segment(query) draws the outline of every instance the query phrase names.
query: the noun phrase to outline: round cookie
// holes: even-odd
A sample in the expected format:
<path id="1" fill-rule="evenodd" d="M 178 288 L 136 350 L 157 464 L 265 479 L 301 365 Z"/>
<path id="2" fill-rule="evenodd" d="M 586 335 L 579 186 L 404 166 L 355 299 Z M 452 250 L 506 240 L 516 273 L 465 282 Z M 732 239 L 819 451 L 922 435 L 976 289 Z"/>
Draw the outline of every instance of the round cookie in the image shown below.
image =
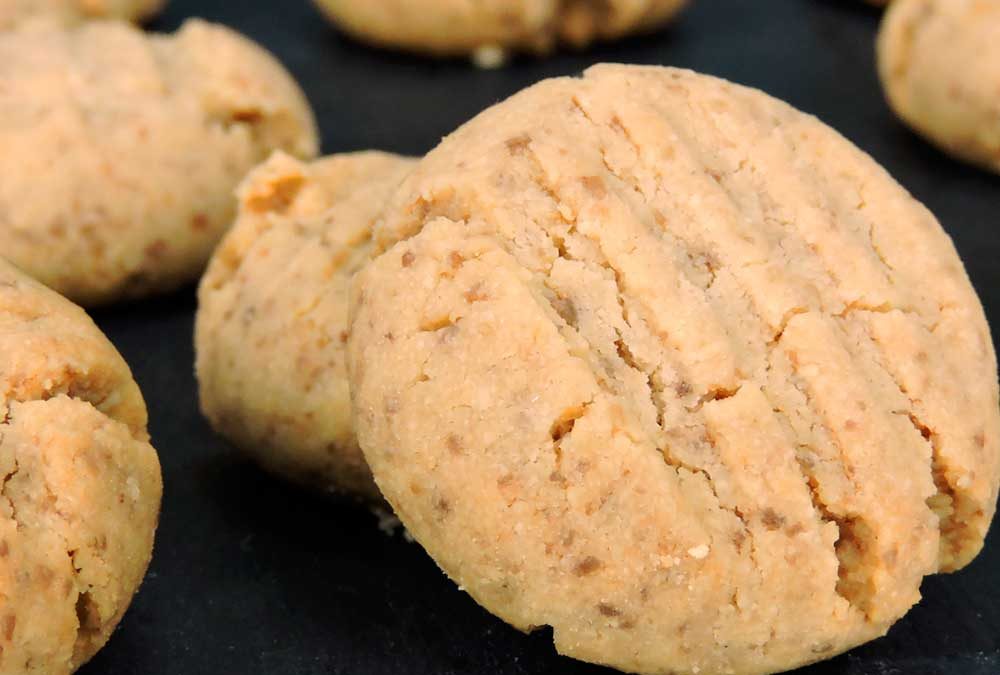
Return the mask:
<path id="1" fill-rule="evenodd" d="M 324 490 L 337 490 L 374 500 L 380 497 L 356 440 L 350 417 L 350 396 L 346 370 L 347 308 L 349 279 L 370 258 L 372 224 L 385 201 L 414 164 L 414 160 L 374 151 L 326 157 L 308 165 L 280 152 L 250 174 L 240 188 L 237 221 L 216 252 L 201 283 L 196 324 L 196 362 L 202 409 L 216 430 L 255 457 L 265 467 L 281 475 Z"/>
<path id="2" fill-rule="evenodd" d="M 758 91 L 678 69 L 605 65 L 589 69 L 583 78 L 544 81 L 483 113 L 442 142 L 403 182 L 376 228 L 377 256 L 353 281 L 348 361 L 358 438 L 380 490 L 407 528 L 449 575 L 487 609 L 522 630 L 549 625 L 560 653 L 638 673 L 769 673 L 826 658 L 882 634 L 917 601 L 923 575 L 960 568 L 979 552 L 995 509 L 1000 466 L 1000 418 L 995 356 L 983 311 L 949 239 L 934 218 L 870 158 L 818 120 Z"/>
<path id="3" fill-rule="evenodd" d="M 308 158 L 316 154 L 317 140 L 312 112 L 293 80 L 269 54 L 245 38 L 224 27 L 192 19 L 174 35 L 146 35 L 125 23 L 95 22 L 76 29 L 17 32 L 0 35 L 0 219 L 0 233 L 6 257 L 34 277 L 77 302 L 90 305 L 167 290 L 197 277 L 234 216 L 233 190 L 248 170 L 279 148 Z"/>
<path id="4" fill-rule="evenodd" d="M 147 440 L 145 404 L 126 364 L 83 311 L 0 260 L 0 617 L 0 671 L 8 675 L 65 675 L 87 661 L 104 645 L 127 608 L 146 571 L 151 554 L 162 489 L 157 455 Z"/>
<path id="5" fill-rule="evenodd" d="M 384 46 L 441 56 L 480 53 L 485 55 L 504 49 L 545 53 L 559 43 L 581 48 L 595 41 L 617 39 L 632 33 L 652 30 L 668 21 L 686 4 L 687 0 L 614 0 L 598 3 L 584 0 L 487 0 L 471 3 L 464 0 L 372 0 L 365 2 L 350 0 L 314 0 L 327 16 L 342 29 L 361 40 Z"/>
<path id="6" fill-rule="evenodd" d="M 147 20 L 159 13 L 166 0 L 0 0 L 0 30 L 8 30 L 27 26 L 32 27 L 39 24 L 68 26 L 90 19 L 104 18 L 140 22 Z"/>
<path id="7" fill-rule="evenodd" d="M 904 122 L 947 153 L 995 172 L 1000 172 L 1000 92 L 996 85 L 1000 80 L 1000 0 L 899 0 L 892 3 L 883 20 L 877 46 L 879 72 L 890 106 Z"/>

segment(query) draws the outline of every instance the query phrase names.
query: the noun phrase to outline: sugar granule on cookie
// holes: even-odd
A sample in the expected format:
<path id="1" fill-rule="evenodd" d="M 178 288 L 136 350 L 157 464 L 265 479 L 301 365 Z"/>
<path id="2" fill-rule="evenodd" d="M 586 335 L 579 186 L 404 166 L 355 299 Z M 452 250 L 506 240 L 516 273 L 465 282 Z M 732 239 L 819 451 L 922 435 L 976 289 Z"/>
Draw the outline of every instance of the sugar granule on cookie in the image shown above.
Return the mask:
<path id="1" fill-rule="evenodd" d="M 132 600 L 149 564 L 162 491 L 159 463 L 146 429 L 146 406 L 126 364 L 83 311 L 0 260 L 0 671 L 6 675 L 67 675 L 86 662 L 106 643 Z"/>
<path id="2" fill-rule="evenodd" d="M 1000 475 L 1000 416 L 995 355 L 983 311 L 952 244 L 933 216 L 870 158 L 820 121 L 760 92 L 682 69 L 605 65 L 589 69 L 583 78 L 545 81 L 486 111 L 447 138 L 401 183 L 376 227 L 376 257 L 353 282 L 348 362 L 358 438 L 377 483 L 405 526 L 449 575 L 487 609 L 522 630 L 551 625 L 557 650 L 573 657 L 639 673 L 772 673 L 829 657 L 884 634 L 917 600 L 924 575 L 961 568 L 978 553 L 994 512 Z"/>

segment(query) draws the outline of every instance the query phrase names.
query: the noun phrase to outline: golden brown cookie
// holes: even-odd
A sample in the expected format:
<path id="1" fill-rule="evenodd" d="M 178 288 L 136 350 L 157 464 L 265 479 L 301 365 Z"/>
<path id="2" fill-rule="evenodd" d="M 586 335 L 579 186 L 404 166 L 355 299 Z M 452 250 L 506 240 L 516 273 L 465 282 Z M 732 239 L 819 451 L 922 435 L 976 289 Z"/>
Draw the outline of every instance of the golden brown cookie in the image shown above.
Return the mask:
<path id="1" fill-rule="evenodd" d="M 348 281 L 368 259 L 371 249 L 371 229 L 384 201 L 414 164 L 413 160 L 376 151 L 330 156 L 309 164 L 278 152 L 248 176 L 239 190 L 239 210 L 235 225 L 217 250 L 200 287 L 196 331 L 197 368 L 202 408 L 214 428 L 275 473 L 325 490 L 342 491 L 368 499 L 380 498 L 358 446 L 350 418 L 350 397 L 345 364 Z"/>
<path id="2" fill-rule="evenodd" d="M 404 181 L 376 228 L 377 256 L 354 280 L 348 361 L 358 438 L 379 487 L 409 531 L 455 581 L 490 611 L 524 631 L 549 624 L 560 653 L 638 673 L 769 673 L 826 658 L 882 634 L 917 601 L 923 576 L 964 566 L 979 551 L 995 509 L 1000 468 L 1000 418 L 995 356 L 983 311 L 949 239 L 932 215 L 870 158 L 821 122 L 755 90 L 678 69 L 603 65 L 576 79 L 547 80 L 488 110 L 447 138 Z"/>
<path id="3" fill-rule="evenodd" d="M 145 404 L 126 364 L 84 312 L 0 260 L 0 671 L 6 675 L 62 675 L 74 671 L 104 645 L 127 608 L 144 575 L 150 559 L 162 491 L 158 458 L 148 441 Z"/>
<path id="4" fill-rule="evenodd" d="M 72 299 L 88 305 L 170 289 L 197 277 L 236 212 L 232 191 L 246 172 L 278 148 L 309 158 L 316 153 L 317 141 L 312 113 L 297 86 L 277 61 L 254 43 L 227 28 L 192 19 L 173 35 L 146 35 L 124 23 L 98 22 L 77 29 L 18 32 L 0 35 L 0 195 L 0 238 L 4 243 L 3 254 L 33 276 Z"/>
<path id="5" fill-rule="evenodd" d="M 137 22 L 148 20 L 163 8 L 166 0 L 0 0 L 0 30 L 41 25 L 67 26 L 76 24 L 88 19 L 119 19 Z"/>
<path id="6" fill-rule="evenodd" d="M 878 39 L 878 68 L 888 101 L 898 116 L 912 128 L 949 154 L 996 172 L 1000 172 L 1000 55 L 1000 0 L 900 0 L 893 3 L 883 20 Z"/>
<path id="7" fill-rule="evenodd" d="M 344 30 L 361 40 L 384 46 L 441 56 L 496 52 L 500 50 L 547 52 L 560 42 L 580 49 L 595 41 L 617 39 L 631 33 L 653 30 L 668 21 L 686 4 L 688 0 L 613 0 L 606 2 L 587 0 L 487 0 L 476 2 L 464 0 L 372 0 L 365 2 L 350 0 L 315 0 L 329 18 Z"/>

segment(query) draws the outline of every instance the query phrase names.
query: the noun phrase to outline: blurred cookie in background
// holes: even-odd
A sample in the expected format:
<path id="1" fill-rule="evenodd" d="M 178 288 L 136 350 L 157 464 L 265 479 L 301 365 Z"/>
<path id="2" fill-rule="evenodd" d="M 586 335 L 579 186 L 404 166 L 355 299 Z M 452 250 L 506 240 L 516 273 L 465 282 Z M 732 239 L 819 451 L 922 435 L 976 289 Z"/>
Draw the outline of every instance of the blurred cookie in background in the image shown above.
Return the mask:
<path id="1" fill-rule="evenodd" d="M 329 18 L 346 32 L 365 42 L 436 56 L 471 55 L 476 63 L 483 67 L 495 67 L 503 64 L 509 52 L 548 53 L 560 44 L 581 49 L 596 41 L 614 40 L 629 34 L 651 31 L 663 25 L 687 4 L 687 0 L 613 0 L 602 2 L 583 0 L 488 0 L 472 3 L 462 0 L 314 0 Z"/>
<path id="2" fill-rule="evenodd" d="M 90 22 L 78 28 L 12 32 L 0 35 L 0 198 L 0 238 L 4 243 L 3 254 L 25 271 L 76 302 L 89 306 L 170 289 L 197 278 L 236 211 L 233 191 L 246 172 L 278 148 L 306 158 L 316 155 L 318 143 L 313 115 L 301 90 L 276 59 L 250 40 L 223 26 L 192 19 L 173 35 L 148 35 L 122 22 Z"/>
<path id="3" fill-rule="evenodd" d="M 416 161 L 376 151 L 330 156 L 308 164 L 279 152 L 251 173 L 240 188 L 237 221 L 216 252 L 201 285 L 196 326 L 197 369 L 202 408 L 214 428 L 272 472 L 322 490 L 343 492 L 373 500 L 381 498 L 355 439 L 345 361 L 349 280 L 370 259 L 372 225 L 389 195 Z"/>
<path id="4" fill-rule="evenodd" d="M 90 19 L 118 19 L 136 22 L 142 22 L 151 18 L 162 10 L 167 0 L 0 0 L 0 30 L 43 24 L 68 26 Z"/>
<path id="5" fill-rule="evenodd" d="M 899 117 L 916 131 L 949 154 L 995 172 L 1000 171 L 1000 0 L 896 0 L 891 3 L 882 23 L 877 48 L 879 73 L 890 105 Z"/>

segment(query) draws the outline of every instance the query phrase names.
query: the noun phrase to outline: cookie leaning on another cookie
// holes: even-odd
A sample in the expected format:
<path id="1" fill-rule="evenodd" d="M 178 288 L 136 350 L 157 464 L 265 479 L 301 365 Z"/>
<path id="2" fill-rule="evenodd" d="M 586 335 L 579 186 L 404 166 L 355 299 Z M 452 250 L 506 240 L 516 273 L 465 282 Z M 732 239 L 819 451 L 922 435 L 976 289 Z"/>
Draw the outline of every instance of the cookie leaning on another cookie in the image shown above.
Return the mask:
<path id="1" fill-rule="evenodd" d="M 162 491 L 158 459 L 148 440 L 145 404 L 126 364 L 83 311 L 0 260 L 0 615 L 0 671 L 6 675 L 65 675 L 87 661 L 103 646 L 122 617 L 142 579 L 150 559 Z"/>
<path id="2" fill-rule="evenodd" d="M 912 128 L 948 153 L 996 172 L 1000 172 L 1000 91 L 994 83 L 1000 82 L 1000 0 L 898 0 L 892 3 L 883 20 L 878 39 L 878 69 L 888 101 L 898 116 Z"/>
<path id="3" fill-rule="evenodd" d="M 202 409 L 215 428 L 275 473 L 325 490 L 340 491 L 373 500 L 380 498 L 356 441 L 350 418 L 350 399 L 345 360 L 349 279 L 370 258 L 371 228 L 385 200 L 414 164 L 414 160 L 375 151 L 332 156 L 307 164 L 279 152 L 249 175 L 239 189 L 239 211 L 235 224 L 217 250 L 200 286 L 196 330 L 197 369 Z"/>
<path id="4" fill-rule="evenodd" d="M 960 568 L 979 551 L 994 512 L 1000 475 L 1000 418 L 995 357 L 983 311 L 950 241 L 934 218 L 871 159 L 822 123 L 758 91 L 677 69 L 605 65 L 590 69 L 583 78 L 546 80 L 481 114 L 442 142 L 404 181 L 376 228 L 377 257 L 354 280 L 348 360 L 358 439 L 381 491 L 407 528 L 451 577 L 486 608 L 522 630 L 550 625 L 559 652 L 635 673 L 769 673 L 829 657 L 882 634 L 917 601 L 924 575 Z"/>
<path id="5" fill-rule="evenodd" d="M 0 0 L 0 31 L 39 25 L 58 26 L 67 26 L 79 23 L 87 19 L 120 19 L 129 21 L 140 22 L 150 19 L 162 9 L 166 0 Z"/>
<path id="6" fill-rule="evenodd" d="M 273 57 L 249 40 L 224 27 L 192 19 L 173 35 L 147 35 L 125 24 L 98 21 L 76 29 L 18 32 L 0 35 L 0 199 L 0 232 L 5 256 L 33 276 L 72 299 L 90 305 L 167 290 L 196 278 L 236 212 L 232 192 L 246 172 L 278 148 L 310 158 L 317 150 L 315 124 L 307 102 L 290 76 Z"/>
<path id="7" fill-rule="evenodd" d="M 482 49 L 504 49 L 542 53 L 549 52 L 558 42 L 581 48 L 595 41 L 618 39 L 628 34 L 653 30 L 669 20 L 687 4 L 687 0 L 615 0 L 599 3 L 575 0 L 488 0 L 472 3 L 461 0 L 370 0 L 366 2 L 351 0 L 316 0 L 317 4 L 332 21 L 359 39 L 379 45 L 441 56 L 470 54 Z"/>

